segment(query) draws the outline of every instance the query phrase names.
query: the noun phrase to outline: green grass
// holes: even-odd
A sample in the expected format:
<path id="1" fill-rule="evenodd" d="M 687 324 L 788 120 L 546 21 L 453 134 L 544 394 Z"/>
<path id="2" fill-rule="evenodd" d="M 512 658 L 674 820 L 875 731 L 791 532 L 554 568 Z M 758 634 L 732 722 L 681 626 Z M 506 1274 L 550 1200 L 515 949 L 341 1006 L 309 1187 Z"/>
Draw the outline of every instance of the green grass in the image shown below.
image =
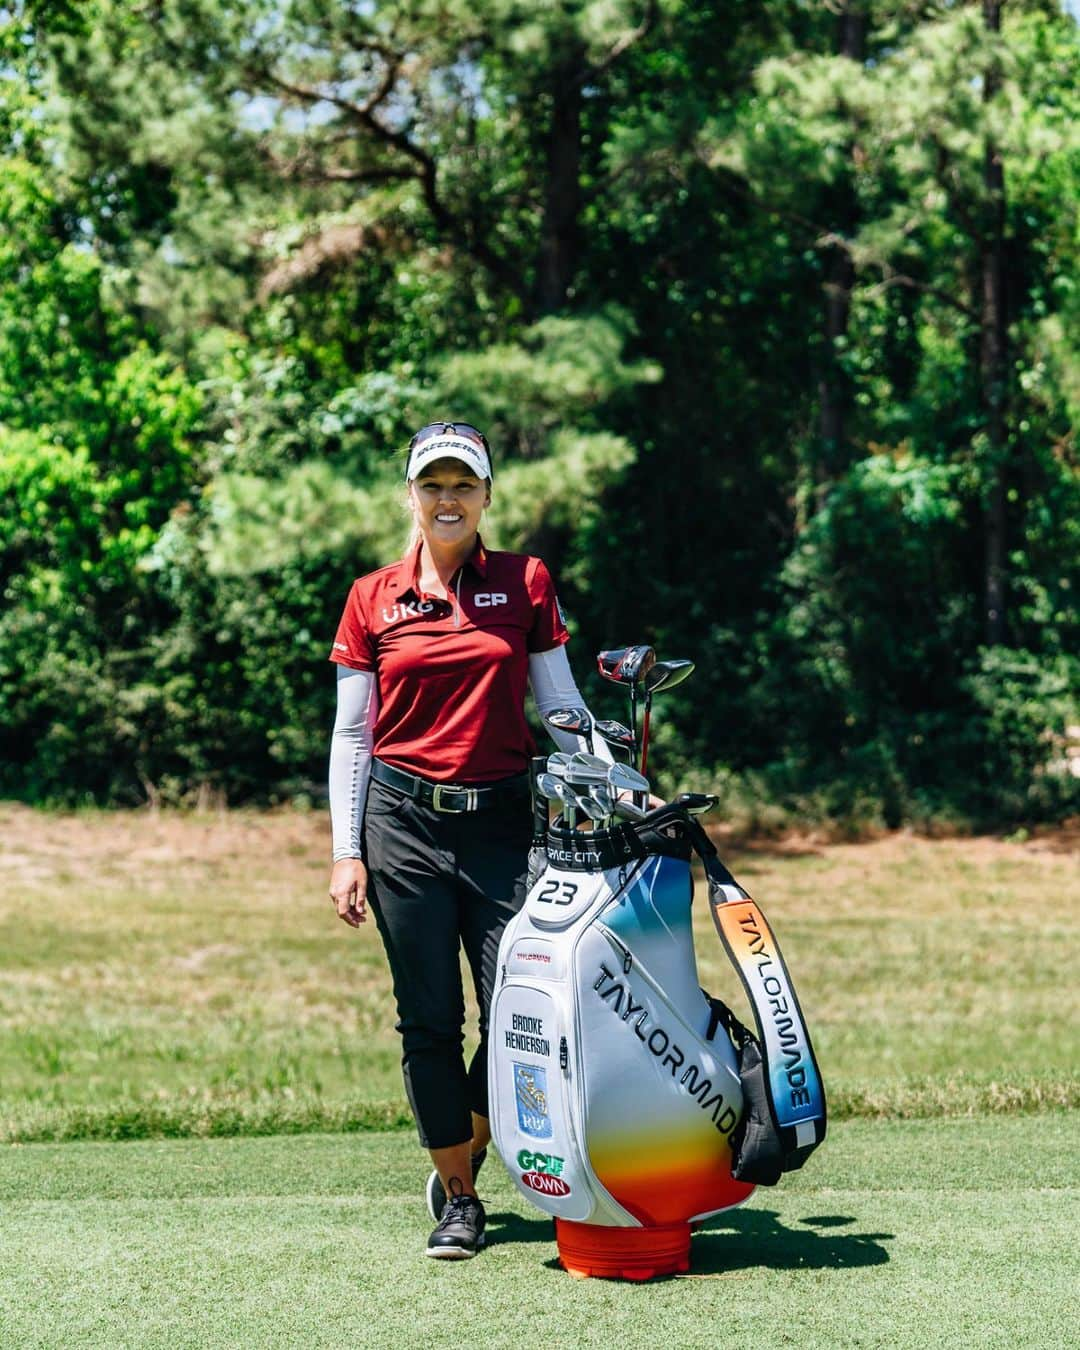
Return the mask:
<path id="1" fill-rule="evenodd" d="M 16 1346 L 579 1346 L 1071 1346 L 1079 1267 L 1075 1241 L 1080 1162 L 1075 1116 L 1049 1113 L 1028 1118 L 842 1123 L 805 1168 L 694 1236 L 691 1276 L 641 1286 L 571 1279 L 556 1266 L 551 1223 L 518 1199 L 497 1164 L 484 1173 L 492 1245 L 471 1264 L 427 1262 L 419 1252 L 429 1227 L 420 1198 L 425 1162 L 414 1140 L 403 1133 L 256 1139 L 10 1146 L 0 1149 L 0 1344 Z"/>
<path id="2" fill-rule="evenodd" d="M 571 1279 L 557 1266 L 550 1223 L 519 1199 L 497 1165 L 485 1172 L 492 1247 L 473 1263 L 445 1267 L 419 1255 L 428 1226 L 420 1197 L 425 1168 L 403 1101 L 389 980 L 374 927 L 355 933 L 333 919 L 326 895 L 326 822 L 303 815 L 46 815 L 0 807 L 0 1347 L 420 1346 L 1070 1346 L 1077 1291 L 1076 1220 L 1080 1161 L 1077 1075 L 1079 870 L 1067 841 L 921 840 L 899 836 L 863 845 L 745 850 L 728 860 L 768 913 L 789 959 L 817 1045 L 831 1099 L 831 1136 L 805 1169 L 695 1236 L 692 1274 L 643 1286 Z M 741 994 L 701 907 L 698 948 L 703 982 L 741 1008 Z"/>
<path id="3" fill-rule="evenodd" d="M 141 813 L 50 815 L 0 807 L 0 1139 L 117 1138 L 382 1128 L 406 1123 L 389 979 L 374 926 L 355 933 L 333 918 L 326 895 L 326 823 L 320 816 L 292 813 L 189 816 Z M 949 1115 L 1058 1108 L 1079 1103 L 1077 1026 L 1080 1021 L 1080 869 L 1065 842 L 925 841 L 897 836 L 874 843 L 742 852 L 728 860 L 768 913 L 791 966 L 819 1053 L 835 1118 Z M 703 983 L 742 1009 L 738 984 L 699 905 L 699 955 Z"/>

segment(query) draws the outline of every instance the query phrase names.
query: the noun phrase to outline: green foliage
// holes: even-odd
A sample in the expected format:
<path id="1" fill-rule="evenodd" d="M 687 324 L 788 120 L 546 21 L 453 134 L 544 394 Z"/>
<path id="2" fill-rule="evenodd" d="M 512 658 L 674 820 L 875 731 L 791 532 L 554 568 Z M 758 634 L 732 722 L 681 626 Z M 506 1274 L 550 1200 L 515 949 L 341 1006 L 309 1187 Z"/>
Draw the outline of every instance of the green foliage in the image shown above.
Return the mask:
<path id="1" fill-rule="evenodd" d="M 0 791 L 38 799 L 133 798 L 152 740 L 177 702 L 148 659 L 149 646 L 168 617 L 142 570 L 143 561 L 192 480 L 191 432 L 202 400 L 183 372 L 139 335 L 136 323 L 108 300 L 101 262 L 69 234 L 67 184 L 56 181 L 44 147 L 13 133 L 38 159 L 13 156 L 0 179 L 0 456 L 0 578 L 5 600 L 0 619 L 0 719 L 5 741 Z M 11 99 L 14 127 L 41 107 L 28 95 Z"/>
<path id="2" fill-rule="evenodd" d="M 994 648 L 982 650 L 962 685 L 974 705 L 973 725 L 979 729 L 979 744 L 970 746 L 969 761 L 978 766 L 971 794 L 976 810 L 981 801 L 1007 819 L 1027 819 L 1066 814 L 1080 805 L 1080 792 L 1068 764 L 1069 733 L 1080 717 L 1080 661 L 1074 653 L 1053 658 L 1024 650 Z"/>
<path id="3" fill-rule="evenodd" d="M 1076 22 L 1045 3 L 1008 5 L 998 34 L 977 6 L 593 4 L 383 4 L 93 0 L 7 6 L 0 29 L 0 542 L 3 792 L 33 798 L 190 800 L 208 792 L 265 799 L 320 790 L 332 693 L 323 659 L 350 578 L 397 555 L 405 536 L 401 454 L 414 426 L 446 414 L 484 424 L 496 452 L 490 542 L 542 552 L 556 574 L 575 630 L 574 664 L 598 708 L 622 714 L 589 672 L 591 649 L 644 639 L 699 660 L 699 674 L 666 702 L 658 732 L 668 779 L 715 774 L 756 811 L 892 822 L 937 814 L 995 821 L 1071 811 L 1073 780 L 1057 770 L 1080 633 L 1080 477 L 1076 459 L 1080 61 Z M 1001 434 L 988 428 L 982 273 L 998 200 L 985 173 L 989 149 L 1003 163 L 1007 341 Z M 1005 484 L 1005 650 L 985 649 L 988 503 Z"/>

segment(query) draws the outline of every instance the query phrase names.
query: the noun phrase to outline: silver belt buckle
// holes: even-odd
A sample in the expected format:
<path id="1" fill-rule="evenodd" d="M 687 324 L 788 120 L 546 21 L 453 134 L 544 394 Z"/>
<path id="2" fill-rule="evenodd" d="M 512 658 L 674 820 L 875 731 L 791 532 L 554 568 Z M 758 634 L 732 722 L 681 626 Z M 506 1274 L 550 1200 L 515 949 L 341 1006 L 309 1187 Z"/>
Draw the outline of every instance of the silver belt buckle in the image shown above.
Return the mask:
<path id="1" fill-rule="evenodd" d="M 477 809 L 477 789 L 460 787 L 450 784 L 437 784 L 433 786 L 432 799 L 432 806 L 437 812 L 449 814 L 460 814 Z M 461 808 L 450 807 L 442 805 L 442 793 L 464 793 L 466 798 L 466 805 Z"/>

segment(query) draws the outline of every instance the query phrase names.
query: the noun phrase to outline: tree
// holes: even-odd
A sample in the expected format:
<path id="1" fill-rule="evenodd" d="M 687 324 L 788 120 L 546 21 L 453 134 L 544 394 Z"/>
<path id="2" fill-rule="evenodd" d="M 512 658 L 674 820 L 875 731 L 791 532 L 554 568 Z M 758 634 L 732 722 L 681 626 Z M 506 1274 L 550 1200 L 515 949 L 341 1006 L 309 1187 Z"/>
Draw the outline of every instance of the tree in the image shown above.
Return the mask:
<path id="1" fill-rule="evenodd" d="M 71 12 L 63 5 L 26 7 L 10 19 L 0 108 L 6 155 L 0 190 L 0 571 L 5 606 L 0 617 L 1 713 L 5 743 L 0 785 L 5 792 L 44 797 L 130 790 L 137 770 L 116 761 L 127 736 L 124 719 L 126 685 L 145 657 L 145 639 L 161 622 L 161 605 L 139 569 L 190 477 L 191 457 L 187 437 L 198 410 L 199 397 L 167 358 L 153 351 L 132 319 L 109 301 L 103 267 L 81 234 L 78 192 L 59 169 L 35 49 L 27 40 L 36 21 L 70 24 Z"/>
<path id="2" fill-rule="evenodd" d="M 47 675 L 11 725 L 57 729 L 57 746 L 12 771 L 41 792 L 46 761 L 98 791 L 181 799 L 203 783 L 237 796 L 309 793 L 320 779 L 332 689 L 321 660 L 347 580 L 400 546 L 400 449 L 413 425 L 450 412 L 484 422 L 496 447 L 496 512 L 486 534 L 542 551 L 556 570 L 581 650 L 643 639 L 699 658 L 699 676 L 664 705 L 659 728 L 672 772 L 719 763 L 793 802 L 818 792 L 831 810 L 904 816 L 930 797 L 984 813 L 1055 809 L 1039 765 L 1052 758 L 1076 634 L 1075 301 L 1076 28 L 1048 2 L 1002 6 L 998 31 L 974 4 L 596 2 L 440 4 L 170 0 L 139 6 L 21 5 L 9 87 L 37 100 L 9 141 L 7 281 L 0 405 L 11 436 L 6 479 L 19 509 L 4 519 L 9 601 L 0 648 Z M 96 703 L 65 722 L 52 693 L 70 678 L 63 606 L 81 616 Z M 1006 653 L 985 648 L 988 579 L 997 577 Z M 944 772 L 966 759 L 993 767 L 994 786 L 974 792 L 975 775 Z M 84 771 L 62 746 L 96 746 Z M 1007 723 L 1020 729 L 1003 757 L 994 738 Z"/>
<path id="3" fill-rule="evenodd" d="M 368 250 L 447 248 L 496 300 L 516 304 L 526 318 L 562 308 L 577 273 L 584 100 L 596 96 L 620 58 L 655 27 L 661 10 L 656 0 L 598 5 L 567 0 L 543 10 L 521 3 L 356 6 L 348 3 L 170 0 L 134 11 L 127 5 L 98 0 L 85 35 L 56 44 L 59 78 L 71 104 L 73 138 L 95 168 L 132 181 L 152 170 L 168 179 L 177 202 L 171 221 L 195 231 L 196 202 L 214 218 L 239 205 L 232 242 L 234 260 L 282 239 L 274 230 L 290 217 L 296 225 L 291 248 L 264 279 L 264 295 L 347 266 Z"/>
<path id="4" fill-rule="evenodd" d="M 854 71 L 850 59 L 796 54 L 766 63 L 758 73 L 758 89 L 736 131 L 713 143 L 712 159 L 723 172 L 737 171 L 761 209 L 788 219 L 811 247 L 835 263 L 838 247 L 848 255 L 852 280 L 844 365 L 853 377 L 853 462 L 820 503 L 823 517 L 799 543 L 783 574 L 788 590 L 773 649 L 787 668 L 802 666 L 803 734 L 796 701 L 789 758 L 801 743 L 827 744 L 848 758 L 862 747 L 887 747 L 902 780 L 932 782 L 935 770 L 918 756 L 927 735 L 910 730 L 933 707 L 945 726 L 989 759 L 990 725 L 968 697 L 976 686 L 985 711 L 988 689 L 1006 668 L 978 650 L 1005 641 L 1051 660 L 1055 642 L 1006 611 L 1032 584 L 1025 541 L 1047 507 L 1045 442 L 1063 429 L 1033 428 L 1020 384 L 1034 356 L 1032 322 L 1046 302 L 1045 282 L 1059 267 L 1035 241 L 1040 179 L 1074 157 L 1075 135 L 1066 110 L 1076 97 L 1076 26 L 1033 5 L 1002 25 L 999 7 L 956 6 L 899 32 L 893 24 L 867 30 L 873 61 Z M 889 477 L 918 484 L 922 508 L 895 497 L 898 518 L 936 561 L 932 575 L 886 544 L 890 531 L 864 534 L 865 562 L 853 562 L 852 501 L 868 519 L 881 522 L 880 501 L 866 494 Z M 880 614 L 897 623 L 908 608 L 891 588 L 894 575 L 929 588 L 927 611 L 904 622 L 904 650 L 893 649 L 873 621 Z M 831 229 L 826 207 L 835 184 L 853 174 L 859 225 L 848 236 Z M 921 532 L 946 520 L 954 541 L 943 550 Z M 1061 708 L 1048 702 L 1046 746 L 1060 736 Z M 822 721 L 805 729 L 805 716 L 815 706 Z M 1053 531 L 1068 529 L 1058 505 Z M 1067 256 L 1075 247 L 1054 235 Z"/>

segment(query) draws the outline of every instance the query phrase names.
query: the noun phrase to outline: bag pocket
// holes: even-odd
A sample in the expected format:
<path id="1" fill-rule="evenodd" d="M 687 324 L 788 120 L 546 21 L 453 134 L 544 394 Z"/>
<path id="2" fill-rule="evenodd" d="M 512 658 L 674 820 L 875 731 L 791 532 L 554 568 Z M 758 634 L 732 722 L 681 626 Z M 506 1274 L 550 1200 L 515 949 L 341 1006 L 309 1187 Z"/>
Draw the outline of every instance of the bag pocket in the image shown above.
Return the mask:
<path id="1" fill-rule="evenodd" d="M 489 1107 L 496 1146 L 516 1186 L 534 1205 L 558 1218 L 587 1221 L 594 1207 L 587 1176 L 583 1173 L 573 1127 L 568 1088 L 568 1060 L 567 1017 L 553 993 L 521 981 L 507 980 L 498 988 L 492 1002 L 489 1037 Z"/>
<path id="2" fill-rule="evenodd" d="M 784 1150 L 777 1125 L 772 1113 L 771 1102 L 765 1078 L 765 1067 L 759 1039 L 741 1022 L 721 1000 L 706 995 L 712 1011 L 707 1039 L 711 1041 L 720 1025 L 724 1027 L 735 1049 L 743 1100 L 743 1114 L 731 1137 L 732 1157 L 731 1173 L 735 1179 L 759 1185 L 776 1185 L 784 1170 Z"/>

